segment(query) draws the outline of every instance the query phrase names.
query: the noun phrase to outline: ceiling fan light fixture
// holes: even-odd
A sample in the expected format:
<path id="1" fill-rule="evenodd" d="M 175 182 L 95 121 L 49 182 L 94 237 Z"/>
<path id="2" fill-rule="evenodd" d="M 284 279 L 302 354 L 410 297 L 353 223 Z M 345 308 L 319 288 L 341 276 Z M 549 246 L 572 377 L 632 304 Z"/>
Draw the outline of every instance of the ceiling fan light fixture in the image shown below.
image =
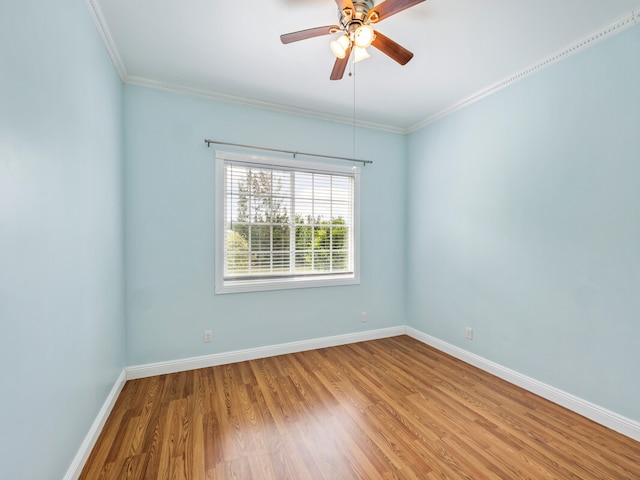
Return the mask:
<path id="1" fill-rule="evenodd" d="M 344 59 L 346 55 L 347 50 L 351 43 L 349 38 L 346 34 L 342 34 L 339 38 L 330 42 L 330 46 L 331 50 L 336 57 L 340 59 Z"/>
<path id="2" fill-rule="evenodd" d="M 354 49 L 354 62 L 356 63 L 366 59 L 370 57 L 370 55 L 366 48 L 355 46 Z"/>
<path id="3" fill-rule="evenodd" d="M 369 47 L 372 43 L 375 37 L 373 28 L 369 25 L 362 25 L 355 30 L 354 39 L 355 46 L 363 49 Z"/>

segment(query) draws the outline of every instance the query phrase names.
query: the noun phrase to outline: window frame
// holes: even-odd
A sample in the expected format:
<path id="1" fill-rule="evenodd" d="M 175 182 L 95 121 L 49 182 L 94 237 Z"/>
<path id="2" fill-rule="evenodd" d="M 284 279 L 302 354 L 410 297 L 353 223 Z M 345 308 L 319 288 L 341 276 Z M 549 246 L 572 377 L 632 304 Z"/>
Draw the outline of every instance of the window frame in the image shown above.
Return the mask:
<path id="1" fill-rule="evenodd" d="M 215 294 L 221 294 L 290 289 L 360 284 L 360 180 L 361 168 L 357 166 L 338 165 L 331 163 L 321 163 L 304 160 L 260 156 L 243 153 L 216 150 L 215 183 Z M 281 277 L 229 279 L 224 279 L 225 263 L 224 251 L 226 234 L 225 223 L 225 203 L 226 199 L 224 167 L 226 162 L 243 163 L 260 167 L 276 169 L 280 167 L 295 171 L 321 173 L 333 175 L 353 176 L 353 253 L 353 273 L 346 273 L 309 275 Z"/>

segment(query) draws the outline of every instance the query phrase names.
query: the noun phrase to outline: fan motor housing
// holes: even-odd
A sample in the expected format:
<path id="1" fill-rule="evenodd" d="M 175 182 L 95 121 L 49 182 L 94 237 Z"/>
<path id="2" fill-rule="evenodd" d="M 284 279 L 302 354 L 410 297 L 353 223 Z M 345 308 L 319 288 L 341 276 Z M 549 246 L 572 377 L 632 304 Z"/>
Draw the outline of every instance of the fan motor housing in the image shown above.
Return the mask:
<path id="1" fill-rule="evenodd" d="M 340 12 L 340 24 L 344 27 L 345 31 L 352 32 L 358 27 L 363 24 L 368 13 L 374 6 L 374 0 L 353 0 L 354 10 L 346 9 Z"/>

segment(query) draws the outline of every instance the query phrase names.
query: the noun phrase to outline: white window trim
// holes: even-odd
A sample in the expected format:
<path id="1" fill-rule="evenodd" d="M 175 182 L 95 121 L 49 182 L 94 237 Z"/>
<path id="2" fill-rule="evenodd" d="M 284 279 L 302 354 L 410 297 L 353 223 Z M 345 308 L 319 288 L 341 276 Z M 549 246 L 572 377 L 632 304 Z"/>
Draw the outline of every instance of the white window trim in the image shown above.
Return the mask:
<path id="1" fill-rule="evenodd" d="M 309 161 L 257 156 L 234 152 L 216 151 L 215 185 L 216 189 L 215 198 L 215 294 L 222 294 L 275 290 L 360 284 L 360 175 L 361 171 L 360 167 L 354 166 L 337 165 L 329 163 L 314 163 Z M 224 207 L 224 160 L 257 164 L 262 163 L 269 166 L 292 168 L 298 168 L 302 170 L 313 170 L 330 174 L 348 174 L 354 176 L 353 263 L 353 274 L 320 275 L 315 277 L 286 277 L 282 278 L 227 280 L 224 279 L 224 244 L 225 240 Z"/>

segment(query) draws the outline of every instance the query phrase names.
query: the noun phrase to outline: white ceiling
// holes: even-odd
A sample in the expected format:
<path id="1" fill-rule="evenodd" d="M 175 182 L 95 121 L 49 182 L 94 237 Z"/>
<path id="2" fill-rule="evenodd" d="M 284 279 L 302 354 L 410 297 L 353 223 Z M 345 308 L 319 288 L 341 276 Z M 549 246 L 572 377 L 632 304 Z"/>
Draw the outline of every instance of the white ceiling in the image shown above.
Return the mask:
<path id="1" fill-rule="evenodd" d="M 115 64 L 125 82 L 193 92 L 213 97 L 346 121 L 353 120 L 354 88 L 357 122 L 395 131 L 410 131 L 473 97 L 533 66 L 539 66 L 556 54 L 567 54 L 584 39 L 597 40 L 612 33 L 609 27 L 619 25 L 613 32 L 634 24 L 633 11 L 640 19 L 640 0 L 429 0 L 377 23 L 376 29 L 412 51 L 416 56 L 403 67 L 371 47 L 371 58 L 356 65 L 357 75 L 338 81 L 330 81 L 329 76 L 335 59 L 329 49 L 330 36 L 318 37 L 286 45 L 281 44 L 279 34 L 319 26 L 336 24 L 339 19 L 335 0 L 87 0 Z"/>

